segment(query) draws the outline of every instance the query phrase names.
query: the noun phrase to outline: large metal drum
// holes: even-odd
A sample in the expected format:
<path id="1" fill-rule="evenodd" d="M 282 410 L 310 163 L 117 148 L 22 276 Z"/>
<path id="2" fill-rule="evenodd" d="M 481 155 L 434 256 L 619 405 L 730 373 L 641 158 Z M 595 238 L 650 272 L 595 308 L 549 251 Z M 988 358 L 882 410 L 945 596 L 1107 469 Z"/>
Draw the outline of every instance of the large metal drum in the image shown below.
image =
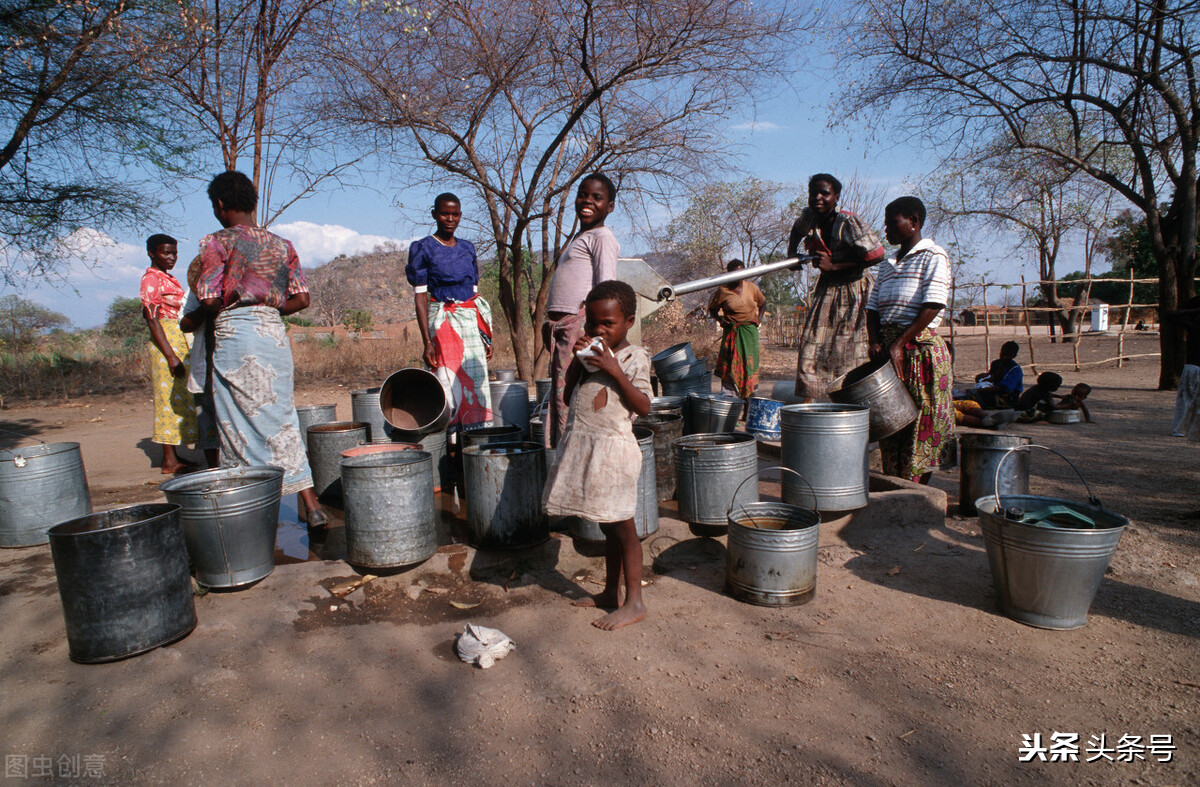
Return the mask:
<path id="1" fill-rule="evenodd" d="M 634 434 L 638 441 L 642 459 L 637 485 L 638 501 L 634 516 L 635 529 L 639 539 L 643 539 L 655 533 L 659 528 L 655 459 L 656 443 L 654 431 L 641 426 L 634 426 Z M 598 523 L 578 517 L 571 517 L 569 532 L 572 537 L 581 541 L 594 542 L 605 542 L 605 536 Z"/>
<path id="2" fill-rule="evenodd" d="M 848 511 L 866 507 L 868 500 L 868 451 L 869 407 L 861 405 L 845 405 L 820 403 L 786 405 L 781 411 L 781 450 L 783 466 L 801 475 L 808 484 L 786 473 L 782 479 L 782 501 L 804 508 L 822 511 Z"/>
<path id="3" fill-rule="evenodd" d="M 454 458 L 456 470 L 461 478 L 463 471 L 463 449 L 473 445 L 488 445 L 502 443 L 518 443 L 523 441 L 523 437 L 520 427 L 513 425 L 503 426 L 485 426 L 462 429 L 457 434 L 457 454 Z M 540 443 L 540 440 L 531 440 L 531 442 Z"/>
<path id="4" fill-rule="evenodd" d="M 341 463 L 347 552 L 347 563 L 366 568 L 389 568 L 414 564 L 430 558 L 437 550 L 434 470 L 431 453 L 417 450 L 358 456 L 344 459 Z"/>
<path id="5" fill-rule="evenodd" d="M 674 440 L 673 451 L 677 480 L 676 494 L 680 519 L 688 522 L 693 532 L 699 535 L 722 535 L 727 528 L 727 513 L 733 505 L 755 502 L 757 498 L 757 441 L 752 435 L 738 433 L 688 435 Z M 751 476 L 754 480 L 743 485 L 743 481 Z"/>
<path id="6" fill-rule="evenodd" d="M 92 507 L 85 471 L 78 443 L 65 442 L 23 447 L 0 451 L 0 547 L 19 547 L 44 544 L 48 541 L 47 532 L 54 525 L 91 513 Z"/>
<path id="7" fill-rule="evenodd" d="M 405 368 L 391 374 L 381 387 L 379 393 L 379 407 L 384 418 L 391 427 L 402 432 L 398 439 L 410 442 L 416 441 L 420 436 L 445 430 L 449 424 L 453 413 L 448 393 L 434 373 L 421 368 Z"/>
<path id="8" fill-rule="evenodd" d="M 142 653 L 185 637 L 197 625 L 183 529 L 177 505 L 168 503 L 127 507 L 73 519 L 51 528 L 48 535 L 62 605 L 71 660 L 82 663 L 108 662 Z"/>
<path id="9" fill-rule="evenodd" d="M 307 434 L 308 459 L 313 480 L 314 491 L 318 498 L 336 502 L 341 500 L 340 462 L 342 452 L 368 442 L 368 424 L 361 422 L 333 422 L 309 427 Z"/>
<path id="10" fill-rule="evenodd" d="M 158 486 L 169 502 L 180 505 L 180 519 L 197 581 L 204 586 L 223 588 L 237 587 L 257 581 L 269 575 L 274 569 L 274 552 L 284 470 L 273 466 L 248 466 L 205 471 L 170 480 Z"/>
<path id="11" fill-rule="evenodd" d="M 465 500 L 466 504 L 468 537 L 470 544 L 477 549 L 513 549 L 537 545 L 550 538 L 547 517 L 542 513 L 541 499 L 546 477 L 545 449 L 542 445 L 523 442 L 495 445 L 475 445 L 463 449 Z"/>
<path id="12" fill-rule="evenodd" d="M 831 383 L 828 395 L 834 403 L 865 405 L 869 407 L 869 442 L 875 442 L 896 433 L 916 420 L 920 412 L 903 381 L 898 376 L 889 357 L 861 365 Z"/>
<path id="13" fill-rule="evenodd" d="M 524 381 L 516 380 L 514 381 L 498 381 L 490 383 L 493 418 L 493 426 L 514 426 L 519 428 L 523 436 L 528 434 L 530 413 L 528 394 L 528 384 Z"/>
<path id="14" fill-rule="evenodd" d="M 959 433 L 960 494 L 959 501 L 960 514 L 968 516 L 976 513 L 975 501 L 981 497 L 999 492 L 1002 496 L 1015 495 L 1028 495 L 1031 466 L 1031 457 L 1029 451 L 1018 451 L 1003 461 L 1009 449 L 1031 445 L 1031 438 L 1022 436 L 996 433 Z M 1002 468 L 999 480 L 1000 488 L 996 490 L 996 470 Z"/>
<path id="15" fill-rule="evenodd" d="M 657 492 L 657 500 L 662 501 L 670 500 L 675 496 L 676 478 L 673 450 L 672 446 L 675 440 L 683 436 L 683 416 L 677 411 L 653 411 L 649 414 L 635 419 L 635 426 L 648 428 L 654 433 L 653 445 L 655 466 L 655 484 Z"/>
<path id="16" fill-rule="evenodd" d="M 726 578 L 727 590 L 734 598 L 759 606 L 788 606 L 802 604 L 813 598 L 816 582 L 820 515 L 815 511 L 784 503 L 768 502 L 753 502 L 733 506 L 728 515 L 728 537 Z"/>
<path id="17" fill-rule="evenodd" d="M 367 442 L 382 443 L 391 441 L 387 423 L 380 408 L 380 397 L 381 387 L 351 391 L 352 407 L 352 421 L 368 424 Z"/>
<path id="18" fill-rule="evenodd" d="M 319 405 L 301 406 L 296 408 L 299 421 L 300 434 L 306 438 L 308 426 L 337 421 L 335 404 L 321 404 Z M 363 420 L 357 418 L 353 420 Z"/>
<path id="19" fill-rule="evenodd" d="M 690 421 L 689 432 L 693 434 L 701 433 L 709 434 L 735 431 L 744 405 L 743 400 L 719 394 L 693 392 L 688 395 L 688 417 Z"/>

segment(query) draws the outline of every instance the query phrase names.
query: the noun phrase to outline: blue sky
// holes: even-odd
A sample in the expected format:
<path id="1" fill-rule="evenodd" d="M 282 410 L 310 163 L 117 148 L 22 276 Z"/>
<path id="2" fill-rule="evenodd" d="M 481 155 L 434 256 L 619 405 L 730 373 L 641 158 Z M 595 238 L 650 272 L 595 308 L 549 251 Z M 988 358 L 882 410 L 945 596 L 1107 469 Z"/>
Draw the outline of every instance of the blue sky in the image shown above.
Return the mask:
<path id="1" fill-rule="evenodd" d="M 813 172 L 829 171 L 847 180 L 852 172 L 892 198 L 908 192 L 906 185 L 920 180 L 931 163 L 920 150 L 881 144 L 827 128 L 826 109 L 789 92 L 759 105 L 754 115 L 727 120 L 730 139 L 742 144 L 744 156 L 731 162 L 730 180 L 748 176 L 797 184 L 797 191 Z M 292 206 L 271 228 L 294 242 L 305 267 L 321 265 L 338 255 L 369 251 L 386 240 L 401 241 L 429 233 L 426 208 L 403 210 L 396 205 L 425 206 L 434 193 L 426 184 L 400 191 L 383 178 L 367 187 L 326 192 Z M 19 294 L 66 314 L 78 328 L 102 325 L 108 304 L 118 296 L 136 297 L 139 279 L 147 264 L 143 240 L 149 233 L 163 231 L 180 239 L 180 265 L 175 272 L 181 275 L 203 235 L 217 228 L 200 179 L 181 200 L 166 206 L 163 226 L 145 227 L 145 232 L 114 237 L 85 232 L 83 236 L 93 244 L 95 265 L 71 262 L 66 286 L 44 284 Z M 995 271 L 1006 280 L 1015 280 L 1023 271 L 993 243 L 994 252 L 978 267 Z M 610 222 L 620 239 L 630 230 L 618 211 Z M 636 240 L 622 243 L 626 251 L 636 252 L 646 245 Z M 661 206 L 664 217 L 685 205 Z M 470 239 L 473 234 L 465 226 L 459 233 Z M 1060 272 L 1073 270 L 1067 259 Z M 930 227 L 936 240 L 937 227 Z"/>

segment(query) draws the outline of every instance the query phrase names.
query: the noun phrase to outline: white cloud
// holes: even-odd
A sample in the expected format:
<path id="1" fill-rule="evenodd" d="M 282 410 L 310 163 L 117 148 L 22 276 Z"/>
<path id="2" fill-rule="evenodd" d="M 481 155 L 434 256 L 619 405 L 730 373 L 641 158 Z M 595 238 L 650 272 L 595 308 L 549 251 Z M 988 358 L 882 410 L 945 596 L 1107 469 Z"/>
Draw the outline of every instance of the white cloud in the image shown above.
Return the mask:
<path id="1" fill-rule="evenodd" d="M 386 243 L 396 244 L 400 248 L 407 248 L 409 241 L 380 235 L 367 235 L 341 225 L 331 224 L 319 224 L 306 220 L 272 225 L 270 229 L 293 243 L 304 267 L 313 267 L 323 264 L 341 254 L 350 255 L 369 252 Z"/>
<path id="2" fill-rule="evenodd" d="M 732 127 L 734 131 L 744 131 L 752 133 L 759 132 L 768 133 L 780 130 L 782 127 L 775 123 L 768 121 L 762 121 L 754 120 L 737 124 Z"/>

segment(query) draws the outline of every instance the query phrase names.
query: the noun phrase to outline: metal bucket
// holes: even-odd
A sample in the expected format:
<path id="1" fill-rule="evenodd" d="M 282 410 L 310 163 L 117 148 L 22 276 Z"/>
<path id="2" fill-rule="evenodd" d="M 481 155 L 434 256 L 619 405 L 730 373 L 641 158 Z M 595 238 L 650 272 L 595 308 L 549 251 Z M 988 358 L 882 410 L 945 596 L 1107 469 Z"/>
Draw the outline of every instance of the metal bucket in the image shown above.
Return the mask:
<path id="1" fill-rule="evenodd" d="M 548 521 L 541 508 L 541 499 L 546 477 L 545 451 L 542 445 L 526 442 L 505 444 L 469 446 L 463 450 L 465 498 L 469 544 L 478 549 L 513 549 L 534 546 L 549 539 Z"/>
<path id="2" fill-rule="evenodd" d="M 658 501 L 670 500 L 675 496 L 676 484 L 675 466 L 672 447 L 675 440 L 683 436 L 683 417 L 677 412 L 652 411 L 649 415 L 638 417 L 634 422 L 635 426 L 649 428 L 654 434 L 655 480 Z"/>
<path id="3" fill-rule="evenodd" d="M 524 439 L 520 428 L 514 425 L 499 426 L 481 427 L 460 430 L 457 435 L 457 449 L 454 460 L 459 478 L 464 478 L 463 461 L 463 451 L 466 447 L 474 445 L 487 445 L 503 443 L 519 443 Z M 540 440 L 530 440 L 540 444 Z"/>
<path id="4" fill-rule="evenodd" d="M 44 544 L 48 541 L 47 531 L 56 524 L 90 514 L 93 510 L 79 443 L 63 442 L 23 447 L 0 451 L 0 547 L 20 547 Z"/>
<path id="5" fill-rule="evenodd" d="M 545 435 L 544 420 L 542 416 L 538 416 L 530 418 L 530 441 L 535 443 L 544 444 L 545 440 Z"/>
<path id="6" fill-rule="evenodd" d="M 318 498 L 334 501 L 341 501 L 340 464 L 342 452 L 367 442 L 368 424 L 360 422 L 333 422 L 313 426 L 308 429 L 307 436 L 308 458 L 313 479 L 314 491 Z"/>
<path id="7" fill-rule="evenodd" d="M 868 500 L 868 450 L 869 408 L 864 405 L 848 405 L 821 403 L 785 405 L 781 410 L 781 451 L 783 466 L 801 475 L 809 484 L 803 487 L 787 474 L 782 479 L 782 501 L 801 507 L 823 511 L 847 511 L 866 507 Z"/>
<path id="8" fill-rule="evenodd" d="M 785 503 L 769 502 L 752 502 L 733 506 L 728 513 L 728 538 L 726 568 L 726 589 L 735 599 L 761 606 L 789 606 L 802 604 L 811 600 L 815 593 L 817 566 L 820 516 L 818 512 Z"/>
<path id="9" fill-rule="evenodd" d="M 651 400 L 651 409 L 654 410 L 668 409 L 673 408 L 680 411 L 681 415 L 686 403 L 687 398 L 685 394 L 682 396 L 665 396 L 653 397 Z"/>
<path id="10" fill-rule="evenodd" d="M 447 430 L 424 434 L 411 433 L 400 430 L 393 430 L 393 439 L 406 441 L 395 445 L 409 446 L 430 453 L 435 474 L 434 481 L 434 491 L 450 490 L 459 474 L 459 469 L 450 449 Z"/>
<path id="11" fill-rule="evenodd" d="M 365 444 L 341 452 L 341 459 L 370 455 L 384 454 L 402 451 L 421 450 L 421 445 L 416 442 L 409 443 L 405 442 L 396 442 L 383 444 Z"/>
<path id="12" fill-rule="evenodd" d="M 998 491 L 1003 495 L 1029 495 L 1031 457 L 1028 451 L 1019 452 L 1004 462 L 1004 471 L 999 478 L 999 489 L 995 486 L 997 469 L 1010 449 L 1031 445 L 1030 437 L 998 433 L 989 434 L 963 433 L 959 435 L 960 492 L 959 500 L 960 515 L 969 516 L 976 513 L 975 501 L 986 495 L 993 495 Z"/>
<path id="13" fill-rule="evenodd" d="M 712 385 L 712 373 L 705 369 L 690 377 L 672 381 L 661 381 L 661 392 L 664 397 L 685 397 L 692 392 L 703 393 L 710 393 Z"/>
<path id="14" fill-rule="evenodd" d="M 491 370 L 494 376 L 496 381 L 507 382 L 516 381 L 518 378 L 516 370 Z"/>
<path id="15" fill-rule="evenodd" d="M 388 432 L 387 423 L 380 408 L 380 397 L 381 387 L 351 391 L 352 407 L 352 421 L 368 424 L 367 442 L 378 443 L 390 442 L 391 438 Z"/>
<path id="16" fill-rule="evenodd" d="M 688 417 L 690 421 L 690 433 L 712 434 L 735 431 L 744 405 L 743 400 L 719 394 L 703 393 L 691 393 L 688 397 Z"/>
<path id="17" fill-rule="evenodd" d="M 802 403 L 803 399 L 795 394 L 795 380 L 789 381 L 782 381 L 774 383 L 771 394 L 771 399 L 788 404 Z"/>
<path id="18" fill-rule="evenodd" d="M 307 428 L 313 425 L 337 421 L 335 404 L 308 405 L 296 408 L 299 421 L 300 435 L 307 435 Z M 356 417 L 355 420 L 363 420 Z"/>
<path id="19" fill-rule="evenodd" d="M 634 434 L 638 441 L 641 452 L 642 462 L 637 484 L 638 492 L 638 501 L 634 516 L 635 529 L 639 539 L 643 539 L 657 532 L 659 528 L 655 459 L 656 443 L 655 434 L 651 429 L 640 426 L 634 426 Z M 590 542 L 605 542 L 605 536 L 598 523 L 579 517 L 570 517 L 569 533 L 574 539 Z"/>
<path id="20" fill-rule="evenodd" d="M 405 368 L 391 374 L 381 387 L 379 394 L 379 406 L 385 420 L 395 429 L 406 433 L 400 438 L 412 442 L 411 436 L 419 436 L 446 430 L 452 415 L 452 405 L 442 384 L 432 372 L 417 368 Z"/>
<path id="21" fill-rule="evenodd" d="M 677 380 L 686 375 L 686 369 L 697 361 L 689 341 L 672 346 L 652 356 L 651 361 L 655 374 L 661 382 Z"/>
<path id="22" fill-rule="evenodd" d="M 125 507 L 73 519 L 51 528 L 48 535 L 65 620 L 70 660 L 81 663 L 107 662 L 136 655 L 180 639 L 192 631 L 197 623 L 183 529 L 177 505 L 167 503 Z"/>
<path id="23" fill-rule="evenodd" d="M 535 387 L 536 397 L 539 403 L 546 402 L 549 394 L 552 389 L 553 383 L 552 379 L 539 379 L 535 381 Z"/>
<path id="24" fill-rule="evenodd" d="M 389 568 L 414 564 L 426 560 L 436 552 L 436 512 L 434 494 L 434 471 L 431 453 L 424 451 L 411 450 L 346 458 L 340 462 L 345 506 L 345 529 L 348 563 L 367 568 Z"/>
<path id="25" fill-rule="evenodd" d="M 1086 624 L 1088 611 L 1129 519 L 1104 509 L 1080 475 L 1088 494 L 1088 503 L 1028 495 L 983 496 L 975 501 L 984 538 L 998 603 L 1003 613 L 1013 619 L 1034 627 L 1061 630 L 1079 628 Z M 1094 529 L 1036 526 L 1006 519 L 1005 511 L 1029 512 L 1050 505 L 1061 505 L 1093 519 L 1098 527 Z M 1063 457 L 1056 451 L 1036 444 L 1008 450 L 1025 454 L 1029 448 L 1042 448 Z"/>
<path id="26" fill-rule="evenodd" d="M 492 422 L 493 426 L 517 426 L 523 435 L 528 435 L 530 411 L 528 399 L 528 385 L 523 381 L 498 382 L 490 382 L 493 418 Z"/>
<path id="27" fill-rule="evenodd" d="M 920 413 L 905 385 L 898 377 L 889 357 L 861 365 L 833 381 L 827 394 L 834 403 L 864 405 L 869 407 L 869 441 L 874 442 L 894 434 L 915 421 Z"/>
<path id="28" fill-rule="evenodd" d="M 678 501 L 679 518 L 689 523 L 694 534 L 709 536 L 722 535 L 727 528 L 727 513 L 733 505 L 757 501 L 757 479 L 752 487 L 741 489 L 740 482 L 748 477 L 757 478 L 757 441 L 752 435 L 739 433 L 689 435 L 676 439 L 672 446 L 677 479 L 676 497 Z"/>
<path id="29" fill-rule="evenodd" d="M 781 436 L 780 423 L 780 412 L 784 403 L 775 400 L 759 397 L 751 397 L 747 408 L 746 431 L 761 439 L 768 440 L 779 440 Z"/>
<path id="30" fill-rule="evenodd" d="M 250 466 L 204 471 L 168 481 L 158 486 L 169 502 L 179 505 L 181 510 L 179 515 L 192 565 L 199 583 L 208 587 L 229 588 L 249 584 L 267 576 L 274 570 L 274 551 L 284 469 L 272 466 Z"/>

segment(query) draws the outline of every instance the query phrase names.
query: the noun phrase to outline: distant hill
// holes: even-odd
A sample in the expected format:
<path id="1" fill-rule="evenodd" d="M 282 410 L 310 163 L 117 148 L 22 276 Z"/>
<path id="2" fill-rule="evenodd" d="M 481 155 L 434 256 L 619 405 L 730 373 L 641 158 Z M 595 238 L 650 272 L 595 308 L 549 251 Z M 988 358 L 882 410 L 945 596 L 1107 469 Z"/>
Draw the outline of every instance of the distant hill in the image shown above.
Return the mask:
<path id="1" fill-rule="evenodd" d="M 321 325 L 340 325 L 344 314 L 352 309 L 370 311 L 374 325 L 407 322 L 414 317 L 413 292 L 405 280 L 404 269 L 408 259 L 407 245 L 389 245 L 355 256 L 340 256 L 323 265 L 304 270 L 310 292 L 311 304 L 300 316 Z"/>

